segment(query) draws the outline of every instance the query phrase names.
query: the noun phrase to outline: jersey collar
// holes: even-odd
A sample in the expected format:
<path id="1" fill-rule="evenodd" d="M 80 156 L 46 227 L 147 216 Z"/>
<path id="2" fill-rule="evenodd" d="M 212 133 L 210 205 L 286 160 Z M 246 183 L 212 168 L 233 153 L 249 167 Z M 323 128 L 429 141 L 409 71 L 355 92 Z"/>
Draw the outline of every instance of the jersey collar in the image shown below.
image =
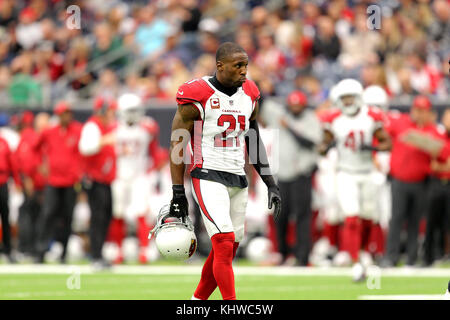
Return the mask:
<path id="1" fill-rule="evenodd" d="M 232 96 L 238 91 L 239 87 L 226 87 L 221 84 L 217 79 L 215 73 L 214 76 L 210 77 L 208 80 L 208 82 L 212 84 L 214 87 L 215 88 L 221 92 L 231 97 Z"/>

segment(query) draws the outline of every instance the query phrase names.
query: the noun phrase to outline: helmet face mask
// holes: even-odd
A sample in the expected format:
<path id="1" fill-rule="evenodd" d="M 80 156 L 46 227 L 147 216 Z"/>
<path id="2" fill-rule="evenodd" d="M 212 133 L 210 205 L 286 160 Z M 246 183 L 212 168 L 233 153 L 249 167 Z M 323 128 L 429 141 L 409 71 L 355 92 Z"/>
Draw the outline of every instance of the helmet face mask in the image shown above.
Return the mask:
<path id="1" fill-rule="evenodd" d="M 139 122 L 144 115 L 144 109 L 143 111 L 142 101 L 140 97 L 134 94 L 127 93 L 118 98 L 118 115 L 120 121 L 129 125 L 133 125 Z"/>
<path id="2" fill-rule="evenodd" d="M 123 122 L 130 125 L 134 125 L 140 121 L 144 114 L 142 109 L 138 107 L 134 108 L 130 108 L 126 110 L 120 110 L 119 115 L 119 119 Z"/>
<path id="3" fill-rule="evenodd" d="M 363 92 L 363 88 L 361 84 L 357 80 L 351 79 L 344 79 L 337 84 L 337 88 L 335 90 L 337 91 L 336 98 L 336 105 L 341 109 L 342 113 L 349 116 L 353 116 L 357 114 L 360 109 L 364 104 L 362 96 Z"/>
<path id="4" fill-rule="evenodd" d="M 349 116 L 353 116 L 354 115 L 358 112 L 362 105 L 362 100 L 360 96 L 354 95 L 343 95 L 345 96 L 340 96 L 337 101 L 337 106 L 341 109 L 343 113 Z"/>
<path id="5" fill-rule="evenodd" d="M 188 259 L 195 253 L 197 246 L 197 239 L 195 234 L 193 225 L 189 217 L 182 219 L 175 218 L 170 215 L 169 205 L 167 205 L 161 208 L 155 228 L 150 233 L 149 238 L 154 236 L 156 245 L 161 255 L 168 259 L 183 261 Z"/>

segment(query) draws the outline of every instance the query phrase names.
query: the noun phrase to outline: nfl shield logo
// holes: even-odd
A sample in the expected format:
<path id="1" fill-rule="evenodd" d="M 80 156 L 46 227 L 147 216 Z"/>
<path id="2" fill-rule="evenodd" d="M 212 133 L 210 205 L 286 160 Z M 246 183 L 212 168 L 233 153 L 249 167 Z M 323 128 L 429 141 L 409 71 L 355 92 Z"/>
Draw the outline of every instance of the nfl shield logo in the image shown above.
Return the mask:
<path id="1" fill-rule="evenodd" d="M 234 101 L 233 100 L 229 100 L 229 105 L 232 106 L 234 105 Z"/>

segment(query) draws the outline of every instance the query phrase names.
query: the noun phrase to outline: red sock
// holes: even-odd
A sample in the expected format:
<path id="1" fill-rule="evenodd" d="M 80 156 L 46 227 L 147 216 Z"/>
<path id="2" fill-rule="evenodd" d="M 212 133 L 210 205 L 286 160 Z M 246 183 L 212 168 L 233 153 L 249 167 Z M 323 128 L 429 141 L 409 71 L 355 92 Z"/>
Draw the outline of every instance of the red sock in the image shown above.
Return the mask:
<path id="1" fill-rule="evenodd" d="M 217 285 L 213 272 L 214 250 L 215 249 L 211 249 L 211 251 L 204 264 L 202 269 L 201 278 L 199 283 L 194 294 L 195 298 L 203 300 L 207 300 L 214 290 L 216 289 Z"/>
<path id="2" fill-rule="evenodd" d="M 107 241 L 116 243 L 119 247 L 119 249 L 122 245 L 123 240 L 125 237 L 125 224 L 124 219 L 118 218 L 113 218 L 111 221 L 108 232 Z"/>
<path id="3" fill-rule="evenodd" d="M 148 236 L 151 229 L 149 225 L 148 225 L 144 216 L 140 216 L 137 220 L 137 237 L 139 242 L 139 246 L 142 248 L 143 247 L 147 247 L 149 242 Z"/>
<path id="4" fill-rule="evenodd" d="M 217 283 L 214 277 L 213 270 L 214 253 L 214 249 L 212 249 L 203 266 L 202 271 L 201 278 L 199 283 L 194 294 L 194 297 L 203 300 L 207 300 L 217 287 Z M 239 246 L 239 242 L 234 242 L 233 247 L 233 259 L 236 255 L 236 253 Z"/>
<path id="5" fill-rule="evenodd" d="M 362 247 L 365 251 L 369 251 L 370 236 L 372 227 L 372 220 L 365 219 L 361 219 L 361 249 Z"/>
<path id="6" fill-rule="evenodd" d="M 372 242 L 374 248 L 369 251 L 371 251 L 376 254 L 380 255 L 384 254 L 384 233 L 379 223 L 375 224 L 373 224 L 371 231 L 371 244 Z"/>
<path id="7" fill-rule="evenodd" d="M 338 241 L 339 228 L 339 224 L 334 225 L 330 224 L 327 222 L 325 222 L 324 226 L 324 230 L 323 232 L 325 237 L 329 240 L 329 244 L 332 246 L 333 246 L 337 247 Z"/>
<path id="8" fill-rule="evenodd" d="M 228 233 L 220 233 L 215 235 L 211 238 L 214 251 L 213 271 L 214 277 L 224 300 L 235 300 L 236 298 L 234 282 L 234 274 L 232 264 L 235 237 L 233 232 Z"/>
<path id="9" fill-rule="evenodd" d="M 354 263 L 359 260 L 359 251 L 361 247 L 361 222 L 359 217 L 346 217 L 344 224 L 344 232 L 343 236 L 344 244 L 344 248 L 350 255 Z"/>

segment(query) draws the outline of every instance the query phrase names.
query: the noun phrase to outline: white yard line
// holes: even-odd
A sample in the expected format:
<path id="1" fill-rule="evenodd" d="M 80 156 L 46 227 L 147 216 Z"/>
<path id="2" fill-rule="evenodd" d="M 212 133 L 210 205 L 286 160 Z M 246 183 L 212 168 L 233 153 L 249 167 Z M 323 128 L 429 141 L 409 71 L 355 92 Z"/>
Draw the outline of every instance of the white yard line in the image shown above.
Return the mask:
<path id="1" fill-rule="evenodd" d="M 257 267 L 235 266 L 234 269 L 237 276 L 243 275 L 248 276 L 262 276 L 266 275 L 277 276 L 351 276 L 351 268 L 338 268 L 330 267 L 326 268 L 310 267 Z M 15 265 L 0 265 L 0 274 L 70 274 L 74 273 L 87 274 L 97 273 L 90 265 L 23 265 L 17 264 Z M 109 271 L 103 271 L 103 273 L 123 274 L 162 275 L 168 274 L 175 275 L 200 275 L 202 266 L 194 266 L 190 265 L 182 266 L 150 266 L 115 266 Z M 378 269 L 381 276 L 410 277 L 448 277 L 450 280 L 450 269 L 438 268 L 390 268 L 386 269 Z"/>

